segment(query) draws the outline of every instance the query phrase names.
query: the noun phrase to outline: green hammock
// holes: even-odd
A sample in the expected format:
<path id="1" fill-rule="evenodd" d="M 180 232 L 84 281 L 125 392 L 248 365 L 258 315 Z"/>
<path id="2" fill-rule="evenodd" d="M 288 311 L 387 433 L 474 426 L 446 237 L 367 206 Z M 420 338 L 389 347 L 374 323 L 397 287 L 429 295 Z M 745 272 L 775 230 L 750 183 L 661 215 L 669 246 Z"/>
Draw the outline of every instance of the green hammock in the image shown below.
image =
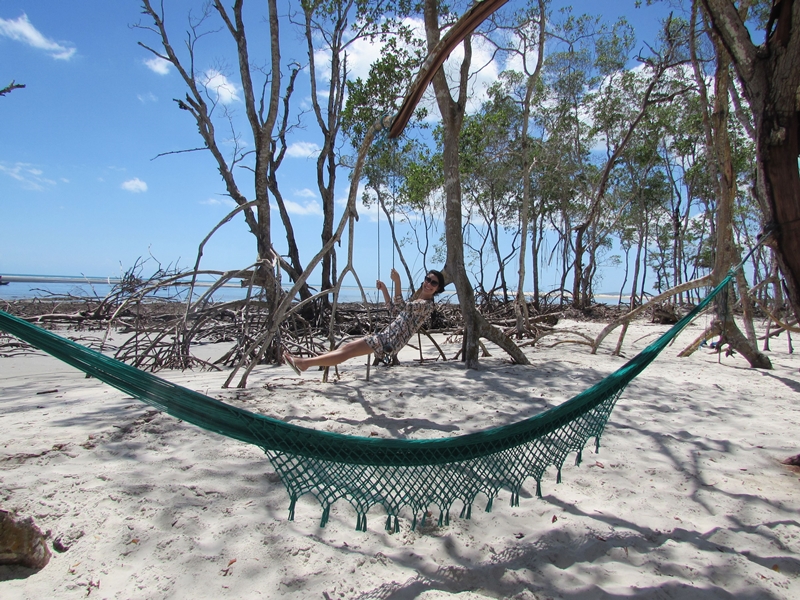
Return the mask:
<path id="1" fill-rule="evenodd" d="M 326 525 L 332 504 L 343 498 L 357 510 L 357 529 L 366 531 L 368 510 L 374 505 L 382 505 L 387 513 L 386 528 L 399 531 L 398 515 L 405 506 L 414 514 L 412 528 L 416 526 L 418 514 L 425 516 L 434 504 L 439 510 L 439 524 L 448 524 L 450 511 L 457 499 L 462 504 L 461 517 L 470 518 L 473 503 L 481 492 L 488 497 L 487 513 L 501 488 L 510 489 L 512 506 L 518 506 L 521 487 L 529 476 L 537 481 L 537 495 L 541 498 L 541 480 L 548 465 L 556 465 L 560 482 L 562 466 L 569 452 L 577 452 L 576 464 L 580 463 L 582 450 L 590 438 L 595 438 L 596 448 L 615 403 L 625 388 L 732 279 L 733 270 L 697 307 L 625 365 L 590 388 L 558 406 L 517 423 L 451 438 L 416 440 L 379 439 L 343 435 L 304 428 L 241 409 L 169 382 L 73 342 L 0 310 L 0 328 L 88 374 L 171 415 L 198 426 L 263 448 L 290 495 L 289 520 L 293 519 L 297 498 L 311 493 L 322 505 L 322 526 Z"/>

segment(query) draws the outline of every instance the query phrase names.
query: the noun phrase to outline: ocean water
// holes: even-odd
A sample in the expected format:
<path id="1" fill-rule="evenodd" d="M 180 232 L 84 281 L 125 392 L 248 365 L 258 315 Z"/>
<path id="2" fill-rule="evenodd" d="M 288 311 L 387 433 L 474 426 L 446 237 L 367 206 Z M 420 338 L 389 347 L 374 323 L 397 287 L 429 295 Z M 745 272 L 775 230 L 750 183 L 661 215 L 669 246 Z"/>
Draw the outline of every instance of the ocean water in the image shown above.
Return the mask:
<path id="1" fill-rule="evenodd" d="M 0 285 L 0 301 L 8 301 L 39 298 L 44 299 L 57 297 L 62 298 L 70 296 L 82 298 L 91 297 L 102 299 L 111 293 L 116 281 L 109 278 L 15 275 L 3 275 L 1 281 L 9 283 L 5 285 Z M 248 289 L 229 283 L 214 292 L 214 302 L 226 302 L 245 298 Z M 339 302 L 362 302 L 362 297 L 358 286 L 342 286 L 339 298 Z M 164 291 L 160 296 L 173 296 L 185 301 L 190 288 L 185 285 L 178 285 Z M 374 288 L 364 288 L 368 302 L 383 302 L 382 294 Z M 197 282 L 193 293 L 195 300 L 210 287 L 211 281 Z M 441 300 L 448 302 L 455 297 L 455 293 L 445 291 L 439 296 Z"/>
<path id="2" fill-rule="evenodd" d="M 38 298 L 42 299 L 71 296 L 83 298 L 88 297 L 103 298 L 110 294 L 116 281 L 110 278 L 18 275 L 3 275 L 1 281 L 9 283 L 0 287 L 0 301 L 8 301 Z M 229 284 L 217 290 L 214 295 L 214 302 L 226 302 L 245 298 L 247 289 L 237 285 Z M 341 286 L 339 302 L 362 302 L 362 297 L 358 286 Z M 618 303 L 618 294 L 603 293 L 595 296 L 595 303 L 614 305 Z M 176 296 L 184 301 L 189 290 L 188 286 L 181 285 L 172 287 L 162 295 Z M 382 294 L 374 288 L 365 288 L 367 301 L 374 303 L 383 302 Z M 458 301 L 454 290 L 450 289 L 445 291 L 437 297 L 437 301 L 449 303 Z M 196 300 L 212 283 L 205 281 L 196 283 L 194 294 Z"/>

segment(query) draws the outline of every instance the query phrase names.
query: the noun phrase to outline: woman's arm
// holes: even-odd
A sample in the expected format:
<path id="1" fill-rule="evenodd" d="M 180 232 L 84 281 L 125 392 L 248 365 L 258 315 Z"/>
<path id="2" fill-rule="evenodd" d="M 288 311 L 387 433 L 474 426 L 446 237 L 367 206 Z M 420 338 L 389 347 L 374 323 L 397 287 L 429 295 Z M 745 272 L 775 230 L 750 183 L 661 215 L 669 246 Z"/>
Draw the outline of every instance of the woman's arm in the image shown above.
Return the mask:
<path id="1" fill-rule="evenodd" d="M 402 303 L 403 299 L 402 294 L 402 287 L 399 273 L 393 268 L 390 275 L 393 283 L 394 293 L 394 299 L 396 303 Z"/>

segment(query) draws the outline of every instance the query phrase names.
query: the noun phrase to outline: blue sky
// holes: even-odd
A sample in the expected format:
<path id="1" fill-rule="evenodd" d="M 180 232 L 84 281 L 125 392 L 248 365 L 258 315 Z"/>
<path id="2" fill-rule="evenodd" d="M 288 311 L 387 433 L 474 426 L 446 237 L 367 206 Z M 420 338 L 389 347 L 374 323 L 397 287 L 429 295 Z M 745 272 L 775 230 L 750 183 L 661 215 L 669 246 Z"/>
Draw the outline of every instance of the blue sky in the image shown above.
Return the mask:
<path id="1" fill-rule="evenodd" d="M 175 73 L 159 74 L 145 64 L 152 57 L 136 43 L 145 37 L 145 32 L 129 27 L 140 19 L 137 2 L 92 1 L 75 4 L 52 2 L 4 2 L 0 7 L 4 35 L 0 35 L 0 77 L 5 87 L 12 79 L 27 86 L 0 99 L 0 115 L 3 125 L 0 137 L 0 187 L 3 229 L 0 245 L 0 273 L 115 275 L 151 252 L 162 263 L 193 264 L 198 243 L 229 209 L 218 173 L 209 157 L 195 153 L 152 159 L 159 153 L 201 145 L 190 116 L 176 108 L 172 98 L 181 96 L 182 87 Z M 238 221 L 211 241 L 207 254 L 210 268 L 249 264 L 255 256 L 251 237 Z M 307 159 L 298 159 L 308 168 Z"/>
<path id="2" fill-rule="evenodd" d="M 83 0 L 77 3 L 36 0 L 0 2 L 0 88 L 14 81 L 27 86 L 0 99 L 0 274 L 116 276 L 133 265 L 137 258 L 152 254 L 163 264 L 193 265 L 199 241 L 231 208 L 214 162 L 207 153 L 189 153 L 153 159 L 160 153 L 196 147 L 201 143 L 192 119 L 171 100 L 185 94 L 176 72 L 147 62 L 153 56 L 136 43 L 141 40 L 155 45 L 158 41 L 132 26 L 142 18 L 138 1 Z M 317 143 L 312 129 L 298 130 L 291 141 L 297 151 L 283 165 L 282 191 L 292 204 L 304 262 L 309 259 L 318 246 L 321 217 L 316 196 L 314 160 L 302 151 Z M 248 266 L 255 258 L 254 241 L 239 218 L 216 234 L 205 250 L 203 268 L 228 269 Z M 366 214 L 359 223 L 356 244 L 357 270 L 367 285 L 376 272 L 376 222 Z M 665 7 L 635 9 L 633 0 L 602 4 L 608 19 L 624 13 L 637 27 L 638 37 L 648 39 L 657 27 L 656 16 L 665 13 Z M 227 33 L 209 41 L 198 70 L 211 73 L 225 52 L 231 57 Z M 166 1 L 169 16 L 184 25 L 188 8 L 201 6 L 202 2 Z M 385 278 L 391 265 L 391 248 L 383 247 L 381 271 Z M 347 176 L 342 170 L 336 192 L 339 197 L 347 195 Z M 574 3 L 576 12 L 598 8 L 594 2 Z M 359 58 L 364 69 L 371 52 L 362 48 Z M 300 76 L 300 94 L 307 94 L 307 77 Z M 296 39 L 295 33 L 287 31 L 286 39 Z M 302 47 L 295 52 L 303 62 Z M 381 238 L 388 241 L 388 229 Z"/>

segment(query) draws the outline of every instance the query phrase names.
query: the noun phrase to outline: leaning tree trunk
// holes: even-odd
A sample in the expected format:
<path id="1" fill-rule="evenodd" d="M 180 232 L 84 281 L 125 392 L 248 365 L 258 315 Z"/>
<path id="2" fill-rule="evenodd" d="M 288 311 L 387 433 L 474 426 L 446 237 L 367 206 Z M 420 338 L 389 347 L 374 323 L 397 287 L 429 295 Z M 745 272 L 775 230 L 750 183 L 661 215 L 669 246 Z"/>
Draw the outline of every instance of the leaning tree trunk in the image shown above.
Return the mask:
<path id="1" fill-rule="evenodd" d="M 761 197 L 766 200 L 768 231 L 773 234 L 771 244 L 785 279 L 789 298 L 795 317 L 800 319 L 800 174 L 797 160 L 800 153 L 800 105 L 797 100 L 800 94 L 800 2 L 796 0 L 775 0 L 767 27 L 765 44 L 755 45 L 734 4 L 729 0 L 701 0 L 712 25 L 732 59 L 753 115 L 756 134 L 756 183 Z"/>

